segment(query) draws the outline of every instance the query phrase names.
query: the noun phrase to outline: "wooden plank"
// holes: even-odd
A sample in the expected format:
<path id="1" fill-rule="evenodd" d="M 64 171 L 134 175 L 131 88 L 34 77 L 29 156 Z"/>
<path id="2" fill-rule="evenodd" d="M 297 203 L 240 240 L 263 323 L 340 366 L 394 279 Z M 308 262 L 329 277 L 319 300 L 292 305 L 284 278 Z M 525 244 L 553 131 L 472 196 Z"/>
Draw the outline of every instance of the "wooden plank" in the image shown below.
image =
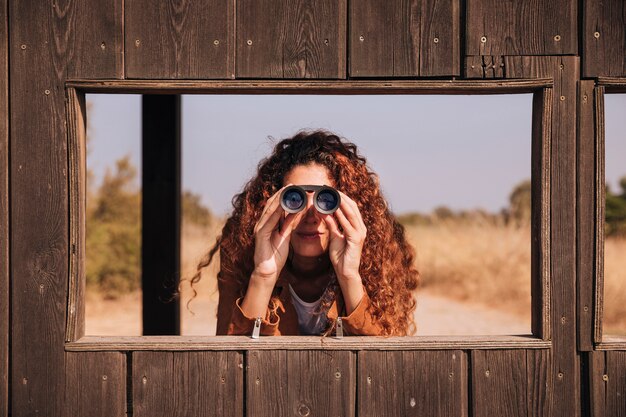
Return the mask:
<path id="1" fill-rule="evenodd" d="M 464 73 L 466 78 L 480 78 L 484 79 L 501 78 L 505 78 L 505 65 L 503 56 L 476 55 L 474 56 L 466 56 L 465 58 Z"/>
<path id="2" fill-rule="evenodd" d="M 9 95 L 9 73 L 8 62 L 9 54 L 8 31 L 8 7 L 7 0 L 0 0 L 0 9 L 2 13 L 0 19 L 0 415 L 4 416 L 9 414 L 8 408 L 9 400 L 8 394 L 9 380 L 9 329 L 10 319 L 9 302 L 10 280 L 9 271 Z"/>
<path id="3" fill-rule="evenodd" d="M 578 53 L 577 38 L 577 0 L 531 1 L 475 0 L 467 2 L 466 55 L 560 55 L 569 54 L 574 55 Z"/>
<path id="4" fill-rule="evenodd" d="M 68 304 L 66 330 L 66 341 L 74 341 L 84 336 L 85 330 L 85 291 L 86 279 L 85 275 L 86 203 L 87 188 L 86 171 L 86 107 L 84 95 L 78 95 L 75 89 L 67 89 L 67 107 L 69 172 L 70 214 L 70 242 L 71 254 L 69 268 Z"/>
<path id="5" fill-rule="evenodd" d="M 196 1 L 188 0 L 176 1 L 134 0 L 125 2 L 125 54 L 126 78 L 198 79 L 217 78 L 234 78 L 234 20 L 235 0 L 208 0 Z"/>
<path id="6" fill-rule="evenodd" d="M 126 391 L 126 354 L 118 352 L 66 352 L 66 378 L 65 389 L 64 416 L 70 417 L 77 416 L 124 416 L 127 410 Z"/>
<path id="7" fill-rule="evenodd" d="M 583 8 L 582 45 L 583 77 L 609 76 L 620 77 L 626 76 L 626 15 L 623 0 L 583 0 Z"/>
<path id="8" fill-rule="evenodd" d="M 594 286 L 595 278 L 595 227 L 596 197 L 595 193 L 596 183 L 595 158 L 596 158 L 595 143 L 594 81 L 580 80 L 578 84 L 577 127 L 577 209 L 577 304 L 578 350 L 589 351 L 593 349 L 594 329 L 594 300 L 595 290 Z"/>
<path id="9" fill-rule="evenodd" d="M 458 351 L 409 351 L 399 352 L 363 351 L 358 353 L 359 378 L 358 411 L 358 416 L 398 416 L 417 415 L 440 416 L 468 416 L 468 410 L 468 383 L 466 353 Z"/>
<path id="10" fill-rule="evenodd" d="M 178 287 L 180 266 L 180 238 L 181 154 L 180 130 L 181 126 L 181 110 L 180 95 L 144 95 L 142 101 L 142 194 L 141 203 L 142 223 L 141 232 L 142 318 L 144 335 L 180 335 L 180 300 L 175 295 Z"/>
<path id="11" fill-rule="evenodd" d="M 529 93 L 539 89 L 553 86 L 553 80 L 549 78 L 535 78 L 533 79 L 487 80 L 395 80 L 373 81 L 359 80 L 337 81 L 285 81 L 267 80 L 250 82 L 238 80 L 226 81 L 149 81 L 127 80 L 74 80 L 66 82 L 66 87 L 76 88 L 88 93 L 117 93 L 186 94 L 348 94 L 352 95 L 365 94 L 484 94 Z"/>
<path id="12" fill-rule="evenodd" d="M 576 266 L 576 126 L 577 81 L 579 77 L 579 61 L 577 57 L 504 57 L 508 77 L 543 77 L 552 76 L 554 80 L 554 100 L 552 120 L 551 169 L 551 210 L 550 263 L 551 303 L 550 307 L 551 325 L 551 335 L 553 343 L 552 375 L 562 375 L 554 379 L 552 413 L 556 416 L 576 416 L 580 414 L 578 406 L 580 399 L 580 358 L 576 349 L 577 339 L 576 310 Z"/>
<path id="13" fill-rule="evenodd" d="M 527 393 L 528 415 L 539 417 L 543 416 L 550 417 L 553 415 L 551 410 L 552 402 L 552 394 L 551 389 L 553 376 L 551 369 L 552 352 L 548 349 L 544 350 L 530 350 L 526 351 L 527 380 Z"/>
<path id="14" fill-rule="evenodd" d="M 237 35 L 236 70 L 237 78 L 330 78 L 341 79 L 346 78 L 346 0 L 321 0 L 313 2 L 305 0 L 238 0 L 237 5 Z"/>
<path id="15" fill-rule="evenodd" d="M 261 416 L 287 416 L 298 415 L 303 416 L 314 415 L 327 416 L 334 415 L 355 416 L 356 358 L 354 352 L 324 350 L 298 351 L 274 350 L 272 351 L 250 351 L 246 353 L 246 411 L 248 415 Z"/>
<path id="16" fill-rule="evenodd" d="M 71 35 L 71 51 L 67 54 L 68 76 L 73 77 L 106 78 L 123 78 L 124 40 L 123 15 L 123 0 L 85 0 L 71 2 L 71 6 L 67 8 L 74 26 Z"/>
<path id="17" fill-rule="evenodd" d="M 589 404 L 588 406 L 591 417 L 603 417 L 607 416 L 606 411 L 607 386 L 606 365 L 606 352 L 597 352 L 591 351 L 586 354 L 588 368 Z"/>
<path id="18" fill-rule="evenodd" d="M 10 205 L 11 227 L 10 248 L 11 300 L 11 383 L 13 415 L 62 415 L 65 380 L 65 355 L 64 348 L 67 300 L 69 247 L 68 240 L 68 208 L 67 147 L 64 84 L 67 67 L 70 33 L 73 26 L 74 16 L 58 3 L 11 1 L 9 5 L 10 45 L 10 150 Z"/>
<path id="19" fill-rule="evenodd" d="M 233 351 L 229 352 L 132 352 L 132 415 L 136 417 L 148 416 L 152 417 L 165 416 L 243 416 L 243 358 L 241 353 Z"/>
<path id="20" fill-rule="evenodd" d="M 528 410 L 527 385 L 530 377 L 527 372 L 527 365 L 526 350 L 505 350 L 501 351 L 471 351 L 472 417 L 488 416 L 511 417 L 528 417 Z"/>
<path id="21" fill-rule="evenodd" d="M 424 336 L 390 337 L 352 336 L 341 339 L 306 336 L 293 337 L 287 336 L 264 337 L 259 339 L 252 339 L 248 336 L 183 336 L 179 337 L 157 336 L 146 337 L 126 336 L 86 336 L 77 341 L 65 345 L 67 351 L 146 350 L 188 351 L 195 350 L 273 350 L 277 349 L 294 350 L 317 350 L 321 349 L 340 350 L 359 350 L 363 349 L 382 350 L 449 350 L 472 349 L 543 349 L 551 347 L 551 342 L 526 336 L 489 335 L 491 336 Z"/>
<path id="22" fill-rule="evenodd" d="M 606 183 L 605 174 L 605 130 L 604 99 L 605 87 L 599 86 L 594 90 L 595 120 L 595 151 L 596 155 L 595 162 L 596 166 L 595 179 L 595 217 L 594 221 L 595 227 L 595 273 L 596 281 L 595 285 L 594 332 L 594 342 L 597 343 L 601 342 L 603 338 L 603 330 L 602 319 L 603 315 L 604 277 L 604 237 Z"/>
<path id="23" fill-rule="evenodd" d="M 350 4 L 350 33 L 349 48 L 351 77 L 375 76 L 452 76 L 460 74 L 460 23 L 459 0 L 397 0 L 382 2 L 375 0 L 368 0 Z"/>
<path id="24" fill-rule="evenodd" d="M 545 340 L 551 340 L 550 311 L 551 289 L 550 280 L 550 221 L 551 163 L 550 159 L 553 97 L 553 89 L 549 88 L 536 93 L 533 97 L 532 126 L 532 149 L 531 186 L 532 190 L 531 253 L 531 322 L 532 334 Z"/>
<path id="25" fill-rule="evenodd" d="M 606 352 L 606 373 L 607 377 L 606 386 L 606 406 L 605 415 L 617 417 L 626 417 L 626 352 L 619 351 Z"/>

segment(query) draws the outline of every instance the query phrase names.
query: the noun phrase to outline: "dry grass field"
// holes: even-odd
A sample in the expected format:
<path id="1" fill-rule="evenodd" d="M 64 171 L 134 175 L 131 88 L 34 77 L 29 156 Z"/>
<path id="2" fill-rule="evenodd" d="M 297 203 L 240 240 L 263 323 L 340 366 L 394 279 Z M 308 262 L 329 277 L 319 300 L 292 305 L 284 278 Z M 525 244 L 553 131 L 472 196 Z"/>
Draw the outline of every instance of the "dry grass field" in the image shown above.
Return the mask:
<path id="1" fill-rule="evenodd" d="M 417 251 L 417 265 L 421 275 L 421 284 L 417 294 L 418 308 L 415 316 L 419 334 L 517 334 L 530 332 L 530 229 L 483 223 L 442 222 L 436 225 L 407 226 L 407 236 Z M 182 254 L 181 315 L 183 335 L 210 335 L 215 333 L 215 313 L 218 299 L 215 276 L 219 266 L 217 260 L 204 273 L 202 280 L 194 286 L 199 295 L 186 308 L 192 294 L 188 279 L 194 274 L 197 263 L 213 242 L 222 224 L 217 224 L 209 229 L 183 225 Z M 87 334 L 140 334 L 140 293 L 128 294 L 117 300 L 105 300 L 88 291 L 87 310 Z M 605 333 L 626 335 L 626 239 L 607 239 L 605 253 Z"/>

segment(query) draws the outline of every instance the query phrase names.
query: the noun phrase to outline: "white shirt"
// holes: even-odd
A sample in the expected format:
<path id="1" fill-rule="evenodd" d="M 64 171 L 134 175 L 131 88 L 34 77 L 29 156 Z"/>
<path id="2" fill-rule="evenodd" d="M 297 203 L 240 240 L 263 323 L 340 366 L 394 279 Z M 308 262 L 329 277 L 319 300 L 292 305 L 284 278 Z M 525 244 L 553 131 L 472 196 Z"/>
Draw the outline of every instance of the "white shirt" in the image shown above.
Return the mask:
<path id="1" fill-rule="evenodd" d="M 321 298 L 313 302 L 305 302 L 296 294 L 289 283 L 289 290 L 291 294 L 294 306 L 298 315 L 299 331 L 301 335 L 319 335 L 326 328 L 327 318 L 327 314 L 323 312 L 316 314 L 315 311 L 321 303 Z"/>

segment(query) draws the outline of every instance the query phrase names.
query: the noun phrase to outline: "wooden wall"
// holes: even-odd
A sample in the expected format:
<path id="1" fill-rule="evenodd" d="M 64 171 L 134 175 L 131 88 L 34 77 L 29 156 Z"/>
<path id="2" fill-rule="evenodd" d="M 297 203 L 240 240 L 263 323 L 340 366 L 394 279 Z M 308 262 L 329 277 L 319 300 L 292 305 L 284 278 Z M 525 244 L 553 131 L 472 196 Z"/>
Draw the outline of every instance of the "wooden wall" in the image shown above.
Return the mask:
<path id="1" fill-rule="evenodd" d="M 541 0 L 536 2 L 488 0 L 316 0 L 162 0 L 62 0 L 44 1 L 0 0 L 0 39 L 0 56 L 0 73 L 0 355 L 0 413 L 14 415 L 136 415 L 330 415 L 489 415 L 532 416 L 626 415 L 623 347 L 608 351 L 593 351 L 594 276 L 593 216 L 584 196 L 592 190 L 596 125 L 592 127 L 595 101 L 589 100 L 597 77 L 626 77 L 626 21 L 623 0 Z M 69 239 L 68 150 L 65 82 L 69 79 L 294 79 L 429 79 L 504 79 L 548 77 L 554 79 L 551 176 L 551 349 L 333 350 L 136 351 L 69 352 L 65 350 L 69 261 L 72 250 Z M 10 355 L 10 384 L 6 379 L 8 351 Z"/>

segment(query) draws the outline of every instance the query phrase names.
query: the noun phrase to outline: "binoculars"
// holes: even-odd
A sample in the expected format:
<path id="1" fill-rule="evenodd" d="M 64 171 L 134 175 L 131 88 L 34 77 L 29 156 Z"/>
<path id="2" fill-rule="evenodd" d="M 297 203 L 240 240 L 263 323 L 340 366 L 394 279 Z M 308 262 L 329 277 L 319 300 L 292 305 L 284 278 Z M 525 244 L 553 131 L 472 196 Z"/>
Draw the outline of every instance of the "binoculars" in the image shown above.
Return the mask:
<path id="1" fill-rule="evenodd" d="M 297 213 L 305 209 L 307 205 L 307 191 L 314 191 L 313 202 L 317 211 L 323 214 L 331 214 L 336 211 L 340 204 L 340 194 L 333 188 L 328 186 L 302 185 L 292 185 L 283 190 L 280 197 L 280 202 L 283 209 L 288 213 Z"/>

